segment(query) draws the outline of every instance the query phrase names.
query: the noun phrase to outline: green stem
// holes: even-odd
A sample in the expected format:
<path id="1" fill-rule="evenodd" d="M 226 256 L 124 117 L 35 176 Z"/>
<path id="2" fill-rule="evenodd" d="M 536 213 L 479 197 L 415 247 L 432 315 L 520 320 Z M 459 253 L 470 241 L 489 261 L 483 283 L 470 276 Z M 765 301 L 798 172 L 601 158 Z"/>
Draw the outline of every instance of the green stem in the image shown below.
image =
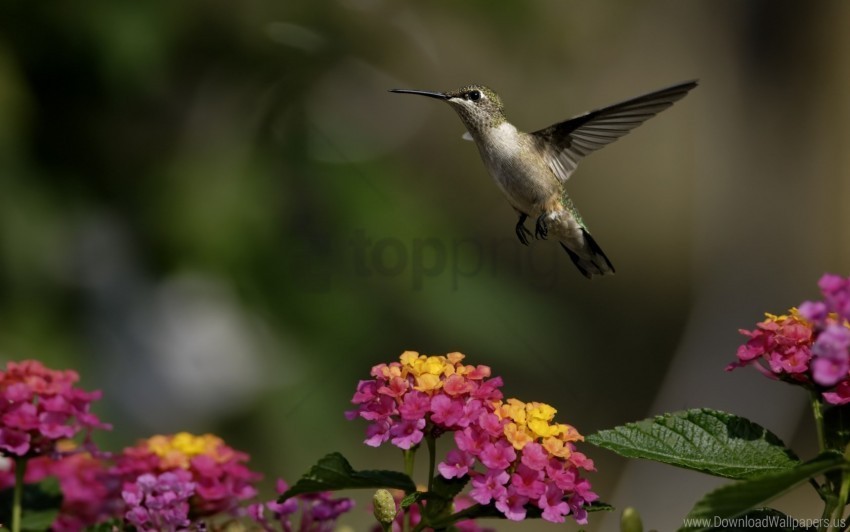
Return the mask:
<path id="1" fill-rule="evenodd" d="M 416 448 L 413 449 L 403 450 L 404 464 L 404 471 L 412 480 L 414 469 Z"/>
<path id="2" fill-rule="evenodd" d="M 435 438 L 430 430 L 425 437 L 427 445 L 429 458 L 428 490 L 430 492 L 433 488 L 433 482 L 435 471 L 435 465 L 436 449 Z"/>
<path id="3" fill-rule="evenodd" d="M 816 426 L 817 435 L 819 450 L 820 454 L 826 451 L 826 444 L 824 426 L 824 421 L 822 405 L 816 392 L 811 392 L 811 399 L 813 414 Z"/>
<path id="4" fill-rule="evenodd" d="M 836 500 L 833 494 L 832 501 L 833 502 L 832 511 L 828 514 L 831 519 L 830 529 L 838 531 L 846 529 L 840 525 L 843 519 L 850 492 L 850 471 L 842 469 L 840 474 L 841 482 L 837 500 Z M 850 444 L 844 450 L 844 456 L 845 460 L 850 459 Z"/>
<path id="5" fill-rule="evenodd" d="M 20 532 L 22 513 L 22 497 L 24 486 L 24 479 L 27 463 L 27 459 L 23 457 L 15 457 L 15 485 L 13 495 L 12 520 L 12 532 Z"/>
<path id="6" fill-rule="evenodd" d="M 833 530 L 844 530 L 839 525 L 844 514 L 845 507 L 848 500 L 848 495 L 850 495 L 850 474 L 846 471 L 842 471 L 842 481 L 838 501 L 832 518 Z"/>
<path id="7" fill-rule="evenodd" d="M 407 450 L 403 450 L 404 464 L 404 470 L 406 475 L 412 479 L 413 477 L 415 462 L 415 455 L 417 448 L 416 447 Z M 412 520 L 412 513 L 408 511 L 408 519 L 402 520 L 403 526 L 403 530 L 410 530 L 412 527 L 411 518 Z"/>
<path id="8" fill-rule="evenodd" d="M 825 503 L 821 521 L 818 527 L 818 532 L 823 532 L 830 528 L 830 519 L 837 511 L 837 501 L 835 490 L 837 486 L 832 480 L 828 474 L 826 480 L 822 488 L 822 494 Z M 812 410 L 816 428 L 819 453 L 825 452 L 826 448 L 826 443 L 824 422 L 823 409 L 822 404 L 817 393 L 813 391 L 810 394 Z"/>

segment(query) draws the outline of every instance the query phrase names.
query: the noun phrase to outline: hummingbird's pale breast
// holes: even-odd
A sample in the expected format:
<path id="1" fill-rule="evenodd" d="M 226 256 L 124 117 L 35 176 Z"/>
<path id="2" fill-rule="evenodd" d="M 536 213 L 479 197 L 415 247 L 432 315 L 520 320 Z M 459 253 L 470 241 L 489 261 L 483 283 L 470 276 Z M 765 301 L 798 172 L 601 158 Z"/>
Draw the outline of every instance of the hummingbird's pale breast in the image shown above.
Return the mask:
<path id="1" fill-rule="evenodd" d="M 519 211 L 531 216 L 539 215 L 553 202 L 557 202 L 562 190 L 557 179 L 542 157 L 537 154 L 539 148 L 535 139 L 528 134 L 518 130 L 506 120 L 497 126 L 479 129 L 472 135 L 487 170 L 513 207 Z"/>

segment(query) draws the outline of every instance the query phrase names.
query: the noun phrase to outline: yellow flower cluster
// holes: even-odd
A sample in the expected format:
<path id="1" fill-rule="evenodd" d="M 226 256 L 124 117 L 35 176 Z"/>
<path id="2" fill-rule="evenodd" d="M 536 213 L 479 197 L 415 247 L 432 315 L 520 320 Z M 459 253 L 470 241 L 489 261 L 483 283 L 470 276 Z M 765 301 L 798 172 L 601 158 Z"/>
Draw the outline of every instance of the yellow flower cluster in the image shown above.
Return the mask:
<path id="1" fill-rule="evenodd" d="M 196 436 L 186 432 L 181 432 L 171 436 L 157 435 L 149 438 L 147 443 L 149 451 L 161 457 L 163 468 L 178 467 L 185 469 L 189 467 L 191 458 L 198 455 L 207 455 L 217 459 L 217 461 L 226 461 L 227 456 L 219 456 L 218 450 L 224 448 L 223 440 L 211 434 Z"/>
<path id="2" fill-rule="evenodd" d="M 773 322 L 781 325 L 785 322 L 789 320 L 793 320 L 807 326 L 811 325 L 799 314 L 799 308 L 793 307 L 789 309 L 788 314 L 776 315 L 769 313 L 765 313 L 766 319 L 765 321 Z"/>
<path id="3" fill-rule="evenodd" d="M 408 376 L 413 376 L 414 380 L 413 389 L 423 392 L 432 392 L 440 389 L 443 385 L 445 379 L 453 375 L 466 376 L 474 372 L 484 376 L 489 376 L 489 368 L 482 366 L 463 365 L 461 361 L 466 357 L 462 353 L 456 352 L 450 353 L 444 356 L 426 356 L 414 351 L 406 351 L 400 355 L 400 363 L 393 363 L 381 366 L 381 374 L 385 379 L 390 380 L 396 376 L 406 380 Z"/>
<path id="4" fill-rule="evenodd" d="M 553 456 L 564 458 L 568 458 L 572 451 L 568 442 L 583 441 L 583 436 L 572 426 L 565 424 L 552 422 L 557 410 L 548 404 L 536 402 L 525 403 L 515 398 L 511 398 L 497 406 L 496 413 L 500 419 L 507 419 L 511 420 L 504 426 L 504 433 L 507 439 L 516 450 L 522 450 L 526 444 L 537 441 Z"/>

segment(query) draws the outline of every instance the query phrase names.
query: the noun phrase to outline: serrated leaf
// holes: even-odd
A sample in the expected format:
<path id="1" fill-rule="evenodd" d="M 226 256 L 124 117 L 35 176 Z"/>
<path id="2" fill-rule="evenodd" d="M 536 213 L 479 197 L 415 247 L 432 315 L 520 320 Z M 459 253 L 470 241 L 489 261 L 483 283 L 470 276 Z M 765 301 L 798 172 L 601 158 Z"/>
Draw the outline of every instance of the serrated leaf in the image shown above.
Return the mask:
<path id="1" fill-rule="evenodd" d="M 840 468 L 845 468 L 849 465 L 840 454 L 835 452 L 828 452 L 786 471 L 766 475 L 753 479 L 741 481 L 721 487 L 711 492 L 696 504 L 685 519 L 686 526 L 679 531 L 694 531 L 711 530 L 715 525 L 711 523 L 716 519 L 729 519 L 740 516 L 818 475 Z M 700 526 L 700 519 L 704 520 L 704 524 Z"/>
<path id="2" fill-rule="evenodd" d="M 426 500 L 428 497 L 426 492 L 415 491 L 406 495 L 401 501 L 400 504 L 401 508 L 405 510 L 412 505 L 422 500 Z"/>
<path id="3" fill-rule="evenodd" d="M 761 426 L 746 419 L 724 412 L 708 409 L 693 409 L 685 411 L 661 415 L 638 422 L 600 431 L 586 438 L 587 442 L 629 458 L 648 459 L 717 476 L 735 479 L 746 479 L 791 469 L 800 463 L 797 458 L 777 436 Z"/>
<path id="4" fill-rule="evenodd" d="M 407 493 L 415 491 L 416 487 L 410 477 L 402 473 L 394 471 L 375 470 L 355 471 L 341 453 L 331 453 L 321 459 L 287 491 L 278 498 L 281 502 L 289 498 L 300 494 L 347 489 L 376 489 L 380 488 L 399 489 Z"/>
<path id="5" fill-rule="evenodd" d="M 436 475 L 432 481 L 431 491 L 438 496 L 452 501 L 464 488 L 471 479 L 468 475 L 459 478 L 447 479 L 444 478 L 440 475 Z"/>
<path id="6" fill-rule="evenodd" d="M 440 520 L 444 516 L 448 516 L 452 511 L 452 506 L 455 496 L 460 493 L 469 481 L 471 477 L 465 476 L 460 478 L 446 479 L 440 475 L 436 475 L 432 480 L 431 490 L 425 494 L 428 504 L 423 508 L 426 518 L 430 521 Z"/>

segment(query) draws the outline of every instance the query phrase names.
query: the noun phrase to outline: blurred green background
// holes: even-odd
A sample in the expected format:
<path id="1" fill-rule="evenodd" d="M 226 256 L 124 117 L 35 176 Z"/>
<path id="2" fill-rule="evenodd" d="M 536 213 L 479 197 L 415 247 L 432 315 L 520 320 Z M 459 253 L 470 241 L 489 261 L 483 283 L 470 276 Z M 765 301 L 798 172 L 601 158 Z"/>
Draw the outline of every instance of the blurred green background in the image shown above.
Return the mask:
<path id="1" fill-rule="evenodd" d="M 0 359 L 39 358 L 50 366 L 78 368 L 85 387 L 105 390 L 98 412 L 116 428 L 98 441 L 115 450 L 151 433 L 213 431 L 249 454 L 270 487 L 276 475 L 293 481 L 327 451 L 343 450 L 357 467 L 401 467 L 396 451 L 363 447 L 364 424 L 342 418 L 356 384 L 375 363 L 393 360 L 406 348 L 436 355 L 457 350 L 504 377 L 506 395 L 550 403 L 584 434 L 668 410 L 709 405 L 749 416 L 805 448 L 811 445 L 803 395 L 747 372 L 723 373 L 741 339 L 736 330 L 816 295 L 819 274 L 850 271 L 850 32 L 850 3 L 834 1 L 660 1 L 394 2 L 383 0 L 201 2 L 99 0 L 78 4 L 8 0 L 0 4 Z M 573 115 L 694 77 L 701 83 L 687 98 L 581 165 L 567 187 L 596 238 L 617 268 L 617 276 L 587 282 L 552 241 L 521 247 L 514 235 L 515 215 L 491 181 L 453 111 L 437 101 L 388 94 L 389 87 L 447 90 L 477 81 L 500 91 L 510 119 L 521 129 L 535 130 Z M 590 478 L 603 499 L 619 507 L 635 503 L 651 527 L 671 530 L 711 481 L 650 464 L 631 464 L 585 445 L 600 470 Z M 785 500 L 788 511 L 816 513 L 803 494 Z M 616 516 L 595 516 L 591 528 L 613 529 Z M 349 522 L 358 531 L 368 522 L 363 504 Z M 539 525 L 499 523 L 498 530 L 537 530 Z"/>

